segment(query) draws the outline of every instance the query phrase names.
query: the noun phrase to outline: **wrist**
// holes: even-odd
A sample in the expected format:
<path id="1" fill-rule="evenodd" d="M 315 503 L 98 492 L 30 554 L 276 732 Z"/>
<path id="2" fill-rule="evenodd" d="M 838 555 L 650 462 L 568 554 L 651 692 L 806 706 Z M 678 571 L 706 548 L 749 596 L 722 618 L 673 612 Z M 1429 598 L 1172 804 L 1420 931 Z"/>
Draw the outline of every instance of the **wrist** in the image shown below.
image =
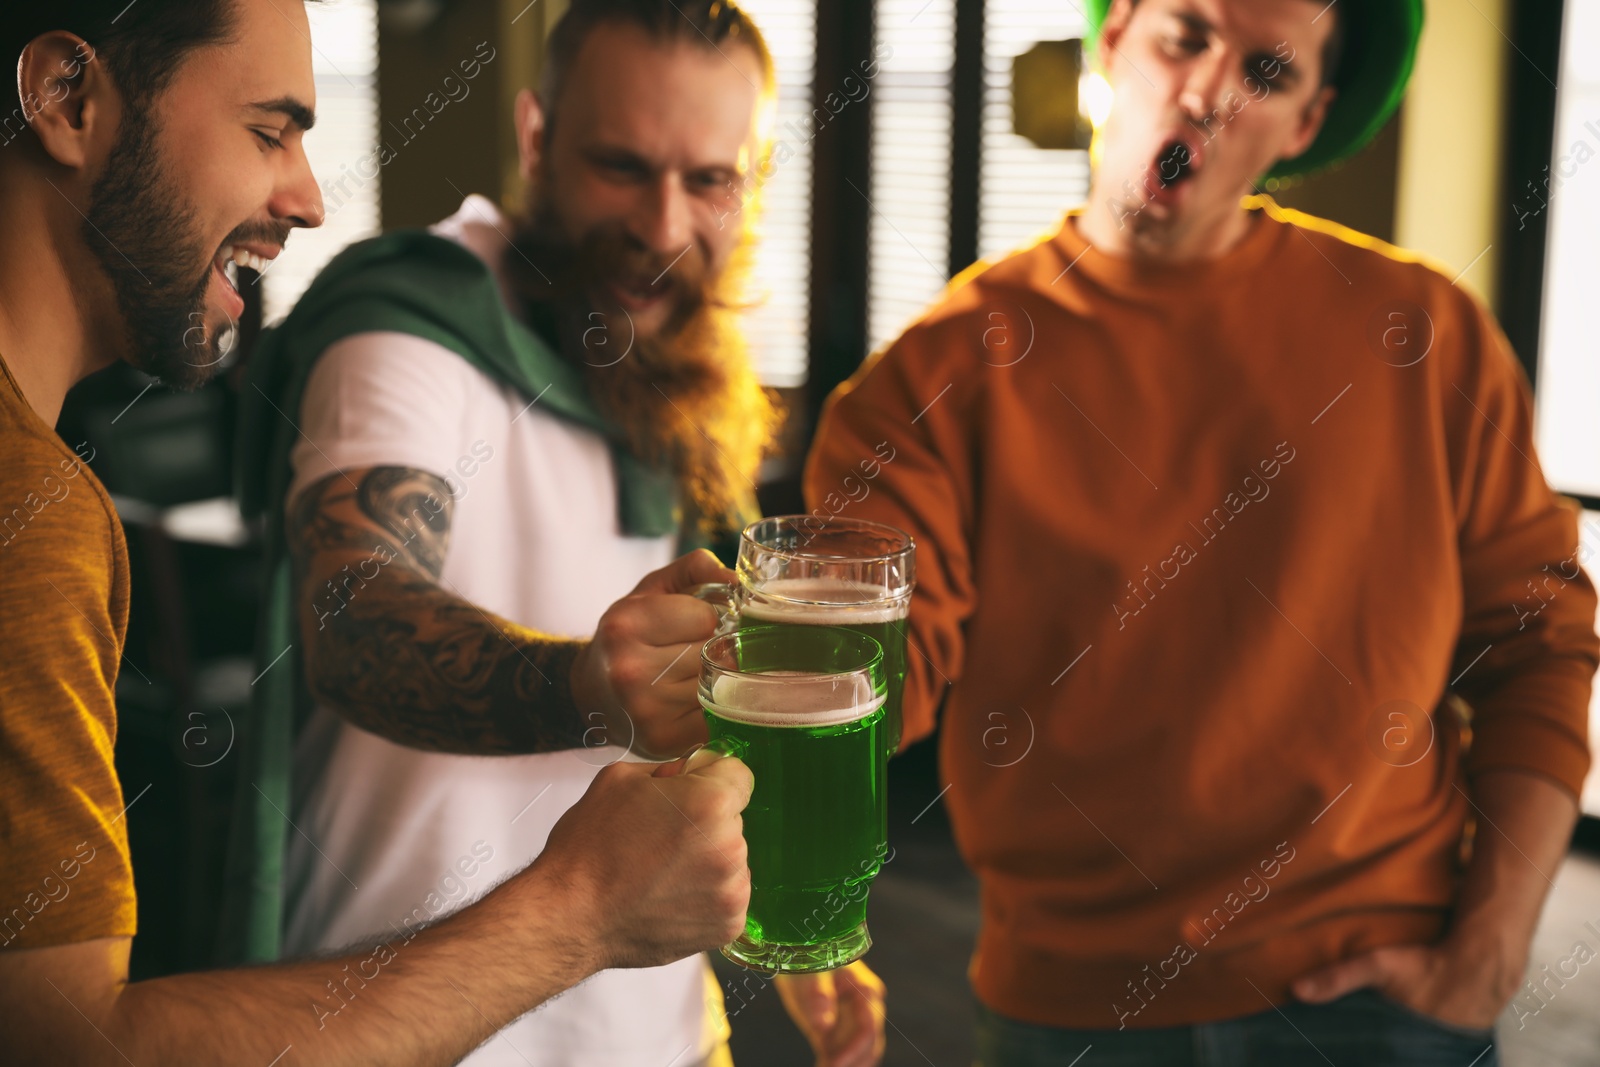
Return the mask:
<path id="1" fill-rule="evenodd" d="M 599 890 L 541 857 L 519 878 L 517 906 L 520 914 L 539 917 L 537 921 L 523 926 L 529 935 L 528 952 L 562 962 L 572 985 L 610 966 L 603 920 L 604 911 Z"/>
<path id="2" fill-rule="evenodd" d="M 586 675 L 584 663 L 589 645 L 588 641 L 562 641 L 553 645 L 544 657 L 544 670 L 551 684 L 549 715 L 555 724 L 560 737 L 559 748 L 580 748 L 589 745 L 589 730 L 598 723 L 589 712 L 587 697 L 582 683 Z"/>
<path id="3" fill-rule="evenodd" d="M 588 640 L 572 642 L 573 648 L 566 665 L 566 680 L 572 706 L 578 719 L 582 721 L 597 708 L 597 702 L 588 683 L 590 672 L 588 662 L 592 652 L 593 641 Z"/>
<path id="4" fill-rule="evenodd" d="M 619 705 L 609 686 L 605 654 L 597 648 L 593 640 L 572 641 L 568 668 L 566 672 L 568 701 L 577 739 L 572 747 L 599 748 L 609 745 L 631 750 L 635 744 L 634 724 L 626 710 Z"/>
<path id="5" fill-rule="evenodd" d="M 1458 962 L 1464 973 L 1477 973 L 1493 983 L 1495 991 L 1507 1000 L 1514 995 L 1522 982 L 1529 954 L 1529 938 L 1521 937 L 1505 928 L 1506 924 L 1468 920 L 1454 923 L 1439 947 L 1451 959 Z"/>

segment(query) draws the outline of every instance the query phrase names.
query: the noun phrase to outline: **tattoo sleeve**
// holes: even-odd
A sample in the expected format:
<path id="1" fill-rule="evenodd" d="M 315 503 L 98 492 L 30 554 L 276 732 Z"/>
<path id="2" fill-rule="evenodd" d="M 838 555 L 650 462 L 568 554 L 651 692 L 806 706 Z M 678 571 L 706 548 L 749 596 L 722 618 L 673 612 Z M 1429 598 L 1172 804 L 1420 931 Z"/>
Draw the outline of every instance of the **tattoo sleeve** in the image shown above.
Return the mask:
<path id="1" fill-rule="evenodd" d="M 431 474 L 408 468 L 376 467 L 329 476 L 299 495 L 286 519 L 307 681 L 313 693 L 359 727 L 411 748 L 463 754 L 517 754 L 581 747 L 585 731 L 570 690 L 570 670 L 582 642 L 543 635 L 485 611 L 451 590 L 441 577 L 450 535 L 453 500 L 445 481 Z"/>

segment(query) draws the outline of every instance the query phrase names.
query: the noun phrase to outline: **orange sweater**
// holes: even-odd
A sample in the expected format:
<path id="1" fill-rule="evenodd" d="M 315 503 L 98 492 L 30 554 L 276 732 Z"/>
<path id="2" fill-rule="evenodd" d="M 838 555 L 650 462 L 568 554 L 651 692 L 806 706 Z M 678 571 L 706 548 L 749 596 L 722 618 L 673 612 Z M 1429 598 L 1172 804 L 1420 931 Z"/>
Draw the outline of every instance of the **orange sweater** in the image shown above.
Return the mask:
<path id="1" fill-rule="evenodd" d="M 1492 767 L 1543 774 L 1576 794 L 1587 769 L 1586 708 L 1597 661 L 1594 590 L 1578 567 L 1576 509 L 1550 492 L 1534 458 L 1526 384 L 1502 334 L 1479 304 L 1412 255 L 1255 197 L 1251 232 L 1220 260 L 1178 268 L 1145 269 L 1089 249 L 1070 222 L 1050 239 L 959 277 L 936 306 L 839 389 L 826 410 L 805 479 L 810 507 L 902 526 L 919 544 L 904 717 L 907 741 L 928 735 L 944 699 L 941 757 L 957 844 L 982 883 L 982 927 L 971 973 L 978 997 L 995 1012 L 1033 1023 L 1071 1027 L 1165 1026 L 1240 1016 L 1286 1000 L 1297 975 L 1375 946 L 1437 939 L 1457 888 L 1469 777 Z"/>

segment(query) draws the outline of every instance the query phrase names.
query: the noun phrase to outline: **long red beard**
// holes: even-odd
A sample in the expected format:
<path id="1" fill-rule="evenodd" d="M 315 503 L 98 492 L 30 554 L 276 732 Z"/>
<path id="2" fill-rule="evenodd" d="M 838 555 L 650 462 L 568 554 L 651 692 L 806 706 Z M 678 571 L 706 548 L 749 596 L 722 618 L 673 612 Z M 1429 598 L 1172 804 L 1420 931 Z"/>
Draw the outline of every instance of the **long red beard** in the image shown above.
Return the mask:
<path id="1" fill-rule="evenodd" d="M 707 532 L 736 525 L 742 505 L 754 498 L 756 470 L 775 434 L 780 418 L 771 396 L 757 381 L 738 322 L 739 306 L 725 294 L 738 292 L 749 258 L 749 242 L 742 243 L 728 268 L 712 273 L 697 246 L 670 263 L 637 246 L 620 227 L 597 227 L 575 244 L 562 238 L 558 220 L 538 211 L 516 219 L 506 263 L 511 281 L 532 322 L 554 330 L 561 356 L 582 371 L 590 396 L 641 460 L 670 469 L 696 522 Z M 627 313 L 617 306 L 597 306 L 594 296 L 609 281 L 636 282 L 660 277 L 673 306 L 666 325 L 654 336 L 638 336 Z"/>

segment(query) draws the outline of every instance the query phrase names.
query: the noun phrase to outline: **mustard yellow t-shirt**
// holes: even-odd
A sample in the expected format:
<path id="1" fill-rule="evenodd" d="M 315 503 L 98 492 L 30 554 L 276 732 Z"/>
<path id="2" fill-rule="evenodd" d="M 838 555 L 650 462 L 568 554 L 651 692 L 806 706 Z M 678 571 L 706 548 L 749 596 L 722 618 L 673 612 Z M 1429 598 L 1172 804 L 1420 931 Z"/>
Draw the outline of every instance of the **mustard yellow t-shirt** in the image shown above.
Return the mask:
<path id="1" fill-rule="evenodd" d="M 125 637 L 129 598 L 128 559 L 121 526 L 104 488 L 79 456 L 31 408 L 0 357 L 0 951 L 65 944 L 135 933 L 135 900 L 122 791 L 113 764 L 116 721 L 113 691 Z"/>

